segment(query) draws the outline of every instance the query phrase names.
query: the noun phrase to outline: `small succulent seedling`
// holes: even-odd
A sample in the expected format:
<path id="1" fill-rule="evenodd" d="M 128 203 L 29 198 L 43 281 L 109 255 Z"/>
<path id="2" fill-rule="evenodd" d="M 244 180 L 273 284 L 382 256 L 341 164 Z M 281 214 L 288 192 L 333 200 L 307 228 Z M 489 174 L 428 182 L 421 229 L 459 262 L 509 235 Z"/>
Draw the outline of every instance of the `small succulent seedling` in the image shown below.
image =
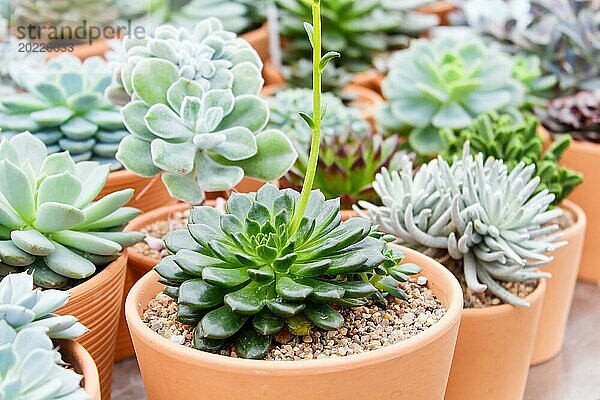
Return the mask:
<path id="1" fill-rule="evenodd" d="M 407 275 L 419 272 L 419 268 L 412 264 L 398 265 L 403 256 L 397 249 L 388 249 L 386 243 L 390 238 L 376 231 L 368 221 L 355 218 L 342 222 L 339 199 L 326 200 L 319 190 L 312 191 L 321 143 L 321 74 L 328 61 L 335 57 L 336 53 L 321 54 L 320 0 L 312 2 L 313 24 L 305 24 L 314 52 L 314 66 L 313 115 L 301 114 L 312 130 L 311 148 L 305 180 L 301 193 L 288 189 L 281 190 L 268 183 L 254 194 L 233 194 L 226 204 L 224 212 L 205 206 L 192 208 L 187 229 L 175 230 L 165 238 L 166 247 L 174 254 L 163 259 L 155 268 L 166 287 L 165 292 L 178 302 L 178 320 L 194 326 L 194 346 L 198 349 L 215 352 L 233 341 L 238 355 L 245 358 L 263 358 L 270 348 L 271 336 L 285 327 L 295 334 L 307 334 L 312 324 L 327 330 L 340 328 L 345 320 L 335 307 L 362 305 L 368 297 L 384 292 L 403 299 L 406 295 L 398 287 L 398 282 L 408 280 Z"/>
<path id="2" fill-rule="evenodd" d="M 521 119 L 519 108 L 525 102 L 525 86 L 512 77 L 513 60 L 499 51 L 487 46 L 477 39 L 461 40 L 451 36 L 431 40 L 421 39 L 413 41 L 410 48 L 396 53 L 391 59 L 389 73 L 383 83 L 383 91 L 389 102 L 378 110 L 376 117 L 378 125 L 388 132 L 408 136 L 408 143 L 417 153 L 425 155 L 434 154 L 442 149 L 442 142 L 438 131 L 443 128 L 460 129 L 468 127 L 476 117 L 487 112 L 496 111 L 512 115 L 517 121 Z"/>
<path id="3" fill-rule="evenodd" d="M 90 400 L 89 396 L 80 385 L 82 377 L 72 370 L 62 361 L 61 356 L 48 336 L 45 328 L 41 326 L 29 327 L 17 332 L 12 329 L 4 320 L 0 319 L 0 378 L 0 400 L 21 400 L 42 399 L 57 400 L 61 399 L 76 400 Z"/>
<path id="4" fill-rule="evenodd" d="M 0 101 L 0 128 L 7 137 L 27 130 L 44 142 L 50 153 L 54 153 L 68 150 L 76 161 L 92 160 L 110 164 L 116 169 L 121 167 L 114 157 L 121 139 L 128 135 L 120 117 L 119 110 L 104 99 L 104 92 L 111 82 L 111 75 L 106 62 L 98 57 L 89 58 L 83 62 L 71 55 L 63 55 L 46 62 L 41 71 L 33 70 L 28 72 L 29 79 L 21 79 L 20 83 L 25 86 L 25 92 L 4 97 Z"/>
<path id="5" fill-rule="evenodd" d="M 555 232 L 560 228 L 553 221 L 563 213 L 560 209 L 547 210 L 555 197 L 545 189 L 534 195 L 540 181 L 540 177 L 532 177 L 536 166 L 519 163 L 509 172 L 503 161 L 490 158 L 484 161 L 483 153 L 472 157 L 467 141 L 461 159 L 457 159 L 450 165 L 440 157 L 422 166 L 414 175 L 411 163 L 406 163 L 401 171 L 382 170 L 373 184 L 383 203 L 383 207 L 364 202 L 358 204 L 369 212 L 361 215 L 378 224 L 384 232 L 397 236 L 400 243 L 440 258 L 449 257 L 462 261 L 463 273 L 469 288 L 478 294 L 488 289 L 503 301 L 518 306 L 529 306 L 526 301 L 504 288 L 497 282 L 523 281 L 547 277 L 548 273 L 540 272 L 534 268 L 550 262 L 553 258 L 547 254 L 566 244 L 558 241 L 562 235 Z"/>
<path id="6" fill-rule="evenodd" d="M 52 313 L 68 303 L 69 292 L 50 289 L 46 290 L 34 289 L 34 281 L 32 275 L 25 273 L 17 274 L 11 274 L 0 281 L 0 318 L 15 330 L 20 331 L 27 328 L 39 326 L 46 328 L 49 336 L 56 339 L 75 339 L 88 331 L 74 316 L 59 316 Z"/>
<path id="7" fill-rule="evenodd" d="M 120 232 L 123 226 L 141 212 L 135 208 L 123 207 L 131 198 L 134 190 L 126 189 L 111 194 L 94 202 L 108 178 L 110 166 L 88 161 L 77 163 L 65 152 L 48 155 L 46 147 L 38 138 L 26 132 L 7 139 L 0 136 L 0 276 L 19 271 L 33 271 L 35 284 L 45 288 L 64 287 L 76 280 L 87 278 L 95 273 L 97 266 L 103 266 L 116 259 L 123 248 L 138 242 L 143 238 L 143 234 L 136 232 Z"/>
<path id="8" fill-rule="evenodd" d="M 446 128 L 441 132 L 445 143 L 445 148 L 441 155 L 450 163 L 455 157 L 462 158 L 461 153 L 465 143 L 469 142 L 472 153 L 482 153 L 485 158 L 491 157 L 503 161 L 510 171 L 522 162 L 526 165 L 532 164 L 536 166 L 535 173 L 540 179 L 540 183 L 534 195 L 546 189 L 555 196 L 553 205 L 559 205 L 583 180 L 582 175 L 568 168 L 559 166 L 560 159 L 572 140 L 570 136 L 566 135 L 553 142 L 547 150 L 543 151 L 543 138 L 537 133 L 539 123 L 536 117 L 529 113 L 525 113 L 523 123 L 515 125 L 510 116 L 493 113 L 480 116 L 469 128 L 456 132 Z"/>

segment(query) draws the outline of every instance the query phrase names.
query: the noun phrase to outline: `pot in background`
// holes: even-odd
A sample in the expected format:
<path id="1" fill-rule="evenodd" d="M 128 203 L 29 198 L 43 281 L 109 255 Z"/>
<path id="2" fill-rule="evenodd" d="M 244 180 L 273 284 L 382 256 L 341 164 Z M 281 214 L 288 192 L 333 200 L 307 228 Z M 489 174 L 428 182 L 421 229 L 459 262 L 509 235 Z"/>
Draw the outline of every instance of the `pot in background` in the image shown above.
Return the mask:
<path id="1" fill-rule="evenodd" d="M 540 280 L 539 286 L 525 299 L 531 304 L 529 308 L 519 308 L 506 304 L 479 309 L 463 309 L 460 328 L 449 380 L 445 400 L 522 400 L 527 378 L 546 286 L 545 280 Z"/>
<path id="2" fill-rule="evenodd" d="M 133 197 L 125 206 L 137 208 L 145 212 L 170 204 L 174 201 L 171 197 L 160 176 L 158 175 L 151 178 L 147 178 L 136 175 L 126 170 L 121 170 L 110 173 L 108 180 L 98 197 L 101 198 L 111 193 L 124 189 L 131 188 L 135 190 Z"/>
<path id="3" fill-rule="evenodd" d="M 123 288 L 127 263 L 127 255 L 123 254 L 116 260 L 107 266 L 95 276 L 70 290 L 69 303 L 55 313 L 61 315 L 73 315 L 90 330 L 76 341 L 85 347 L 94 360 L 98 369 L 102 398 L 106 400 L 110 399 L 113 362 L 118 320 L 122 303 Z"/>
<path id="4" fill-rule="evenodd" d="M 422 7 L 418 10 L 421 12 L 430 14 L 434 14 L 438 16 L 440 20 L 440 26 L 449 26 L 448 16 L 451 12 L 456 10 L 457 8 L 456 6 L 446 1 L 436 1 L 435 3 Z"/>
<path id="5" fill-rule="evenodd" d="M 248 32 L 241 35 L 241 38 L 245 39 L 257 52 L 263 62 L 269 60 L 270 56 L 269 28 L 268 23 L 265 22 L 262 26 L 254 30 Z"/>
<path id="6" fill-rule="evenodd" d="M 157 282 L 159 276 L 153 271 L 149 272 L 131 289 L 126 301 L 126 315 L 149 400 L 208 398 L 212 400 L 262 400 L 266 398 L 276 398 L 280 400 L 334 400 L 366 398 L 373 400 L 409 399 L 414 400 L 426 400 L 443 399 L 444 392 L 459 324 L 462 305 L 462 294 L 460 286 L 452 274 L 437 262 L 415 251 L 403 248 L 407 261 L 417 263 L 423 267 L 423 274 L 429 278 L 429 286 L 447 309 L 446 315 L 434 325 L 420 334 L 405 341 L 369 352 L 340 358 L 296 361 L 272 361 L 239 359 L 203 352 L 170 342 L 147 327 L 140 318 L 149 300 L 162 290 L 163 286 Z M 375 388 L 374 382 L 382 382 Z"/>
<path id="7" fill-rule="evenodd" d="M 61 353 L 63 361 L 71 366 L 75 372 L 83 376 L 82 385 L 84 389 L 92 400 L 100 400 L 100 386 L 98 372 L 96 365 L 93 359 L 83 346 L 72 340 L 54 340 L 53 343 L 59 347 L 59 352 Z"/>

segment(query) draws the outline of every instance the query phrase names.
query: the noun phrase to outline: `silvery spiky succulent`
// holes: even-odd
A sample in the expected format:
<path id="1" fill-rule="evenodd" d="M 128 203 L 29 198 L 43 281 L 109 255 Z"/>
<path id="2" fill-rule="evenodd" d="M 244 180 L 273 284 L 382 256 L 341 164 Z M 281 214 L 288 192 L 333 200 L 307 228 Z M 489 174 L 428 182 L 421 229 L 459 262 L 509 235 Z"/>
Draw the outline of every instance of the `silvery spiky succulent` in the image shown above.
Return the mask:
<path id="1" fill-rule="evenodd" d="M 42 71 L 30 70 L 26 75 L 27 79 L 20 79 L 19 83 L 24 87 L 25 92 L 3 97 L 0 101 L 0 127 L 6 136 L 27 130 L 32 133 L 46 144 L 50 153 L 68 150 L 75 161 L 93 160 L 111 164 L 114 170 L 120 168 L 114 157 L 121 139 L 128 134 L 120 118 L 119 110 L 105 100 L 103 96 L 111 81 L 111 75 L 104 60 L 98 57 L 89 58 L 82 63 L 78 58 L 68 55 L 63 55 L 49 61 L 42 67 Z"/>
<path id="2" fill-rule="evenodd" d="M 128 55 L 127 61 L 117 66 L 114 72 L 113 84 L 107 89 L 107 97 L 116 104 L 124 105 L 132 99 L 138 100 L 137 87 L 144 84 L 143 76 L 138 65 L 147 60 L 158 62 L 166 61 L 175 66 L 180 77 L 196 81 L 204 90 L 213 89 L 232 89 L 236 95 L 247 94 L 258 94 L 264 82 L 261 75 L 263 64 L 255 50 L 244 40 L 237 37 L 235 33 L 224 30 L 221 22 L 215 18 L 209 18 L 198 23 L 193 30 L 168 26 L 161 26 L 156 29 L 154 36 L 141 39 L 125 37 L 123 43 Z M 161 76 L 153 76 L 155 100 L 164 99 L 168 82 Z M 150 63 L 145 62 L 146 68 Z"/>
<path id="3" fill-rule="evenodd" d="M 88 331 L 74 316 L 58 316 L 52 312 L 68 303 L 69 292 L 50 289 L 46 290 L 34 289 L 34 281 L 33 276 L 27 273 L 9 274 L 0 281 L 0 320 L 5 322 L 17 332 L 31 327 L 45 327 L 50 338 L 61 339 L 75 339 Z"/>
<path id="4" fill-rule="evenodd" d="M 535 176 L 540 177 L 540 184 L 534 194 L 546 189 L 555 196 L 553 205 L 558 205 L 582 182 L 583 178 L 581 174 L 559 164 L 562 155 L 569 146 L 572 139 L 569 135 L 565 135 L 554 141 L 546 151 L 543 150 L 543 138 L 537 133 L 539 122 L 535 116 L 529 113 L 525 113 L 523 123 L 515 125 L 509 116 L 492 113 L 480 116 L 470 127 L 459 131 L 448 129 L 442 130 L 445 147 L 441 154 L 450 163 L 456 155 L 461 159 L 461 153 L 466 142 L 470 143 L 472 153 L 482 153 L 484 157 L 491 157 L 503 161 L 510 171 L 522 161 L 526 165 L 532 164 L 536 165 Z"/>
<path id="5" fill-rule="evenodd" d="M 274 95 L 268 98 L 270 113 L 270 118 L 267 127 L 283 131 L 293 142 L 301 157 L 307 157 L 312 135 L 311 129 L 300 116 L 299 112 L 308 113 L 314 108 L 311 89 L 283 89 L 277 91 Z M 322 97 L 322 105 L 325 111 L 322 121 L 322 134 L 326 137 L 334 135 L 338 132 L 352 131 L 359 135 L 365 135 L 370 128 L 358 109 L 345 105 L 340 98 L 330 93 L 324 93 Z"/>
<path id="6" fill-rule="evenodd" d="M 405 281 L 408 275 L 420 271 L 414 264 L 398 265 L 403 255 L 396 249 L 389 249 L 368 221 L 356 218 L 342 222 L 339 199 L 327 200 L 319 190 L 311 192 L 306 210 L 296 231 L 292 230 L 292 219 L 301 194 L 291 189 L 280 190 L 268 183 L 255 194 L 232 194 L 223 213 L 210 206 L 195 207 L 191 212 L 187 229 L 175 230 L 165 238 L 165 244 L 174 255 L 166 257 L 155 268 L 167 286 L 165 292 L 175 298 L 178 304 L 178 320 L 194 326 L 194 347 L 214 352 L 235 338 L 237 354 L 245 358 L 263 358 L 269 348 L 272 336 L 286 325 L 292 330 L 301 321 L 326 329 L 338 329 L 344 318 L 330 305 L 353 306 L 363 304 L 364 299 L 382 291 L 403 299 L 405 295 L 397 286 L 398 281 Z"/>
<path id="7" fill-rule="evenodd" d="M 410 48 L 397 53 L 390 59 L 390 70 L 382 85 L 383 91 L 389 102 L 379 109 L 376 116 L 377 123 L 388 132 L 407 135 L 410 146 L 420 154 L 430 154 L 438 152 L 443 147 L 438 131 L 442 128 L 458 129 L 467 127 L 477 116 L 490 111 L 509 113 L 518 121 L 521 117 L 518 108 L 523 104 L 525 91 L 524 85 L 512 77 L 513 61 L 510 57 L 488 47 L 481 41 L 474 39 L 466 41 L 451 37 L 441 37 L 431 41 L 423 39 L 415 40 Z"/>
<path id="8" fill-rule="evenodd" d="M 532 178 L 536 166 L 519 163 L 509 172 L 503 161 L 490 158 L 484 161 L 482 153 L 472 157 L 467 141 L 461 159 L 456 158 L 451 166 L 440 157 L 422 166 L 414 175 L 411 163 L 407 163 L 401 171 L 382 170 L 373 184 L 384 206 L 376 206 L 366 202 L 358 203 L 369 212 L 363 215 L 379 225 L 382 231 L 397 236 L 399 243 L 425 252 L 431 255 L 445 255 L 462 262 L 462 269 L 468 287 L 475 292 L 483 292 L 487 289 L 503 301 L 518 306 L 528 306 L 527 302 L 504 288 L 498 281 L 521 281 L 547 277 L 546 273 L 539 272 L 534 268 L 553 260 L 546 254 L 567 243 L 558 242 L 561 235 L 555 232 L 560 228 L 552 221 L 563 213 L 560 209 L 547 210 L 555 197 L 545 189 L 534 195 L 540 181 L 539 177 Z"/>
<path id="9" fill-rule="evenodd" d="M 133 73 L 133 80 L 137 82 L 136 93 L 137 100 L 130 102 L 122 111 L 124 122 L 132 134 L 122 141 L 117 157 L 127 169 L 139 175 L 149 177 L 163 173 L 162 179 L 171 195 L 187 202 L 197 203 L 203 200 L 205 192 L 219 191 L 231 189 L 241 181 L 245 175 L 264 180 L 279 179 L 296 161 L 296 153 L 289 139 L 281 132 L 273 129 L 263 130 L 268 121 L 269 113 L 267 102 L 255 95 L 245 93 L 253 91 L 258 82 L 254 81 L 246 82 L 243 88 L 238 84 L 233 89 L 214 89 L 205 91 L 202 84 L 197 81 L 180 78 L 176 66 L 165 60 L 146 59 L 138 64 Z M 162 77 L 162 82 L 158 86 L 155 77 Z"/>
<path id="10" fill-rule="evenodd" d="M 0 382 L 0 400 L 29 400 L 33 399 L 56 400 L 87 400 L 91 398 L 80 385 L 82 377 L 68 367 L 62 360 L 61 356 L 48 336 L 45 327 L 29 327 L 18 332 L 14 331 L 4 320 L 0 319 Z"/>
<path id="11" fill-rule="evenodd" d="M 9 139 L 0 136 L 0 264 L 3 276 L 12 272 L 33 271 L 36 285 L 48 288 L 64 287 L 73 283 L 70 279 L 77 280 L 89 277 L 95 273 L 98 266 L 104 266 L 118 257 L 122 249 L 143 239 L 143 234 L 118 231 L 129 221 L 141 212 L 137 209 L 122 207 L 132 198 L 133 190 L 127 189 L 110 194 L 98 201 L 94 201 L 106 182 L 110 166 L 88 161 L 76 164 L 67 152 L 47 155 L 47 149 L 41 141 L 29 133 L 21 133 Z"/>
<path id="12" fill-rule="evenodd" d="M 321 0 L 323 23 L 323 43 L 326 51 L 338 50 L 345 56 L 335 63 L 350 72 L 358 72 L 371 68 L 371 61 L 377 53 L 405 46 L 409 38 L 417 36 L 422 32 L 436 25 L 439 21 L 436 16 L 416 12 L 419 7 L 432 3 L 431 0 L 400 1 L 392 0 L 374 0 L 366 2 L 359 2 L 352 0 Z M 287 41 L 285 64 L 294 64 L 299 58 L 311 59 L 311 45 L 307 42 L 302 22 L 311 21 L 311 2 L 300 0 L 275 0 L 282 12 L 281 31 L 282 35 Z"/>

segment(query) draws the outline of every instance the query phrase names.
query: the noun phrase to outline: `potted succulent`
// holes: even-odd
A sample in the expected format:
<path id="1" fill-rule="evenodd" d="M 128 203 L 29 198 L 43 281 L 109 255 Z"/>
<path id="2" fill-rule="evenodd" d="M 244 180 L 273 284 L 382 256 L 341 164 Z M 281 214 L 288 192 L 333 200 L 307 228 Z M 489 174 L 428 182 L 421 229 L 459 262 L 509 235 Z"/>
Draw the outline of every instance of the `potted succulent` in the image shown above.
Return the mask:
<path id="1" fill-rule="evenodd" d="M 344 57 L 331 63 L 324 73 L 324 87 L 328 90 L 337 90 L 352 81 L 357 84 L 379 92 L 381 78 L 379 73 L 374 70 L 373 60 L 382 53 L 407 46 L 410 38 L 418 35 L 439 23 L 438 17 L 418 12 L 418 8 L 435 2 L 431 0 L 421 0 L 406 2 L 399 2 L 383 0 L 370 1 L 367 7 L 352 0 L 322 0 L 324 20 L 324 42 L 325 50 L 341 50 Z M 294 87 L 308 87 L 312 77 L 311 58 L 312 49 L 305 41 L 302 23 L 311 20 L 311 11 L 310 2 L 299 0 L 275 0 L 281 12 L 281 35 L 284 41 L 283 56 L 283 76 Z"/>
<path id="2" fill-rule="evenodd" d="M 520 109 L 525 103 L 526 86 L 513 77 L 514 62 L 511 57 L 485 45 L 482 41 L 472 38 L 467 40 L 451 35 L 430 40 L 420 39 L 413 41 L 410 48 L 396 53 L 391 58 L 389 72 L 382 85 L 384 96 L 388 102 L 376 112 L 376 122 L 386 132 L 407 137 L 408 144 L 420 156 L 427 158 L 442 150 L 443 144 L 438 131 L 442 128 L 462 129 L 468 127 L 477 116 L 487 112 L 496 111 L 512 115 L 517 122 L 522 119 Z"/>
<path id="3" fill-rule="evenodd" d="M 11 274 L 0 282 L 0 351 L 3 363 L 0 373 L 0 394 L 14 400 L 37 398 L 63 398 L 87 400 L 100 400 L 100 389 L 97 369 L 93 360 L 84 348 L 73 340 L 86 333 L 87 329 L 72 316 L 60 316 L 51 313 L 68 302 L 68 293 L 63 291 L 34 289 L 33 277 L 27 273 Z"/>
<path id="4" fill-rule="evenodd" d="M 46 30 L 25 30 L 25 32 L 41 32 L 43 37 L 36 36 L 29 38 L 37 42 L 45 43 L 41 48 L 53 55 L 64 54 L 64 49 L 68 50 L 71 54 L 82 59 L 93 56 L 101 56 L 107 48 L 106 40 L 100 40 L 92 41 L 83 37 L 61 36 L 66 34 L 59 32 L 78 32 L 77 28 L 83 26 L 85 20 L 87 27 L 94 26 L 102 28 L 111 25 L 120 15 L 119 10 L 112 0 L 103 0 L 91 2 L 83 0 L 25 0 L 11 3 L 1 11 L 13 27 L 46 27 Z M 47 28 L 56 28 L 56 33 Z"/>
<path id="5" fill-rule="evenodd" d="M 596 283 L 600 282 L 600 270 L 595 263 L 595 256 L 599 255 L 595 239 L 598 235 L 596 222 L 600 221 L 600 216 L 595 199 L 598 197 L 595 182 L 599 181 L 598 172 L 593 166 L 600 157 L 600 89 L 593 91 L 583 91 L 571 96 L 560 97 L 553 100 L 545 107 L 536 108 L 536 113 L 544 126 L 550 133 L 550 137 L 554 140 L 562 141 L 565 134 L 571 135 L 575 139 L 571 145 L 565 152 L 561 162 L 566 166 L 581 171 L 586 178 L 583 184 L 573 192 L 572 199 L 579 204 L 585 210 L 588 220 L 588 228 L 585 240 L 583 255 L 580 267 L 579 278 Z"/>
<path id="6" fill-rule="evenodd" d="M 575 288 L 584 243 L 586 227 L 586 215 L 579 206 L 566 198 L 582 183 L 582 175 L 567 168 L 558 166 L 564 153 L 569 149 L 572 138 L 567 135 L 554 142 L 549 148 L 543 151 L 543 137 L 537 133 L 539 122 L 536 117 L 528 113 L 524 114 L 524 123 L 515 126 L 509 116 L 492 113 L 481 116 L 468 128 L 457 132 L 447 129 L 443 130 L 442 136 L 446 144 L 442 156 L 449 161 L 460 154 L 465 142 L 469 141 L 473 152 L 482 153 L 484 157 L 502 160 L 510 171 L 522 162 L 536 165 L 535 176 L 541 178 L 536 194 L 545 189 L 555 196 L 552 206 L 559 207 L 565 211 L 564 216 L 554 222 L 569 245 L 556 250 L 553 255 L 554 259 L 542 267 L 543 271 L 549 272 L 553 278 L 547 284 L 546 291 L 532 357 L 532 364 L 538 364 L 549 360 L 556 356 L 562 349 L 567 321 Z"/>
<path id="7" fill-rule="evenodd" d="M 103 397 L 109 398 L 113 352 L 118 314 L 121 303 L 127 256 L 119 256 L 123 249 L 141 240 L 144 235 L 137 232 L 121 232 L 122 227 L 141 211 L 123 206 L 133 197 L 133 190 L 127 189 L 107 195 L 98 201 L 94 201 L 108 178 L 110 166 L 91 161 L 75 162 L 67 152 L 48 154 L 43 142 L 29 133 L 22 133 L 10 138 L 0 137 L 0 244 L 0 275 L 3 279 L 13 273 L 26 270 L 33 272 L 33 280 L 36 286 L 46 289 L 69 289 L 71 301 L 57 312 L 62 315 L 73 314 L 92 331 L 80 340 L 97 363 L 101 378 Z"/>
<path id="8" fill-rule="evenodd" d="M 256 399 L 272 396 L 283 399 L 362 397 L 389 398 L 401 393 L 415 399 L 421 394 L 426 383 L 430 397 L 442 399 L 453 338 L 457 326 L 460 301 L 455 300 L 456 282 L 433 261 L 408 249 L 408 261 L 420 263 L 435 295 L 448 311 L 435 324 L 417 337 L 365 354 L 355 354 L 343 359 L 300 360 L 287 362 L 232 358 L 233 342 L 237 357 L 261 359 L 269 354 L 274 335 L 295 332 L 306 337 L 319 330 L 333 338 L 344 323 L 343 311 L 364 302 L 377 291 L 407 298 L 410 291 L 403 292 L 397 284 L 420 270 L 415 264 L 399 264 L 402 253 L 397 247 L 387 247 L 385 240 L 369 222 L 355 218 L 342 222 L 338 199 L 326 200 L 320 191 L 311 191 L 320 146 L 321 122 L 321 67 L 335 54 L 321 55 L 320 1 L 313 1 L 314 21 L 306 27 L 314 47 L 315 79 L 313 116 L 302 114 L 314 132 L 307 181 L 300 193 L 266 184 L 257 193 L 232 195 L 222 211 L 202 205 L 191 210 L 189 228 L 174 231 L 164 240 L 172 255 L 164 259 L 132 288 L 126 303 L 126 314 L 149 398 L 192 397 L 199 391 L 213 399 Z M 147 325 L 162 301 L 171 302 L 172 317 L 195 327 L 168 340 L 161 336 L 162 329 Z M 387 384 L 375 393 L 361 381 L 366 377 L 386 380 Z M 337 357 L 347 355 L 348 349 L 336 352 Z M 182 345 L 189 339 L 194 349 Z M 296 389 L 300 383 L 305 385 L 301 393 Z M 219 350 L 228 355 L 210 354 Z"/>
<path id="9" fill-rule="evenodd" d="M 546 285 L 544 279 L 550 275 L 535 268 L 553 260 L 548 254 L 566 243 L 558 242 L 560 235 L 544 235 L 558 229 L 549 223 L 563 213 L 559 208 L 548 210 L 555 197 L 546 188 L 535 194 L 540 178 L 532 176 L 536 166 L 519 163 L 509 172 L 503 161 L 472 154 L 466 141 L 461 158 L 455 157 L 451 166 L 440 157 L 425 164 L 414 174 L 411 162 L 406 162 L 400 171 L 382 170 L 373 184 L 384 206 L 378 206 L 365 202 L 358 202 L 367 212 L 358 211 L 378 225 L 384 232 L 398 236 L 398 243 L 414 248 L 439 260 L 457 275 L 463 288 L 465 305 L 445 399 L 483 398 L 490 399 L 518 399 L 523 395 Z"/>
<path id="10" fill-rule="evenodd" d="M 104 91 L 111 81 L 111 75 L 105 61 L 98 57 L 89 58 L 83 62 L 71 55 L 63 55 L 45 63 L 40 70 L 33 67 L 17 72 L 19 84 L 23 86 L 23 92 L 7 96 L 0 100 L 0 126 L 4 136 L 9 137 L 26 130 L 44 142 L 50 153 L 69 151 L 75 161 L 97 161 L 111 166 L 112 172 L 104 189 L 98 196 L 102 197 L 112 192 L 133 187 L 138 195 L 128 204 L 147 211 L 165 204 L 169 199 L 168 193 L 160 181 L 156 182 L 121 170 L 121 165 L 115 158 L 119 143 L 128 133 L 121 119 L 119 109 L 106 101 L 103 96 Z"/>
<path id="11" fill-rule="evenodd" d="M 192 30 L 199 21 L 212 17 L 218 18 L 223 24 L 224 29 L 237 33 L 255 49 L 264 62 L 270 57 L 269 40 L 269 29 L 267 23 L 266 9 L 270 0 L 159 0 L 148 3 L 117 0 L 116 3 L 124 16 L 135 21 L 135 24 L 150 28 L 167 23 L 177 27 L 184 27 Z"/>

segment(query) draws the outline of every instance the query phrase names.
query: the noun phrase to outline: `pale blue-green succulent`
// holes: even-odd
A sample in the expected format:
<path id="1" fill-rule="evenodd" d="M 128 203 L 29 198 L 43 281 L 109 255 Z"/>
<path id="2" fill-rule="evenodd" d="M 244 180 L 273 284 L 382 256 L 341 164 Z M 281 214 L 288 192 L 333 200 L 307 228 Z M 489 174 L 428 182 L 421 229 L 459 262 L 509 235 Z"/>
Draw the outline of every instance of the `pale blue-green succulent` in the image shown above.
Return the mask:
<path id="1" fill-rule="evenodd" d="M 32 327 L 45 327 L 50 338 L 59 339 L 74 339 L 86 333 L 87 329 L 72 316 L 58 316 L 52 312 L 67 304 L 69 296 L 68 292 L 51 289 L 43 290 L 34 288 L 34 277 L 26 272 L 11 274 L 0 281 L 0 320 L 4 321 L 16 331 L 20 331 Z"/>
<path id="2" fill-rule="evenodd" d="M 125 37 L 123 42 L 127 55 L 127 60 L 116 67 L 113 76 L 113 83 L 107 90 L 107 96 L 113 103 L 122 105 L 139 98 L 138 92 L 139 86 L 148 89 L 148 83 L 153 86 L 153 97 L 151 103 L 166 102 L 166 92 L 171 82 L 162 75 L 149 76 L 147 71 L 151 63 L 145 61 L 150 60 L 159 63 L 167 62 L 175 66 L 179 77 L 196 81 L 205 91 L 211 89 L 231 89 L 236 95 L 247 94 L 258 94 L 264 82 L 261 73 L 263 64 L 255 50 L 244 40 L 237 37 L 235 33 L 223 29 L 222 23 L 217 18 L 209 18 L 198 23 L 193 30 L 168 26 L 161 26 L 156 29 L 154 36 L 141 39 Z"/>
<path id="3" fill-rule="evenodd" d="M 65 287 L 94 274 L 98 268 L 118 258 L 122 249 L 143 239 L 143 234 L 136 232 L 120 232 L 121 228 L 141 211 L 123 206 L 132 198 L 133 190 L 127 189 L 112 193 L 94 202 L 106 182 L 109 174 L 109 166 L 90 161 L 75 163 L 67 152 L 57 153 L 48 156 L 46 148 L 41 140 L 26 131 L 9 139 L 0 137 L 0 277 L 12 272 L 33 271 L 36 285 L 47 288 Z"/>
<path id="4" fill-rule="evenodd" d="M 522 118 L 519 109 L 525 101 L 525 86 L 513 77 L 513 60 L 499 51 L 486 46 L 483 42 L 474 39 L 466 41 L 451 36 L 438 38 L 431 41 L 423 39 L 415 40 L 409 49 L 398 52 L 391 58 L 389 73 L 383 83 L 383 92 L 389 102 L 379 109 L 376 116 L 377 123 L 388 132 L 408 136 L 408 142 L 414 150 L 421 154 L 431 154 L 442 150 L 442 142 L 438 131 L 442 128 L 460 129 L 469 126 L 476 117 L 484 113 L 494 111 L 511 114 L 516 121 Z"/>
<path id="5" fill-rule="evenodd" d="M 30 400 L 34 399 L 55 400 L 87 400 L 91 398 L 81 386 L 82 376 L 70 369 L 62 360 L 61 356 L 48 336 L 46 329 L 40 326 L 27 328 L 17 332 L 8 325 L 5 320 L 0 319 L 0 400 Z"/>
<path id="6" fill-rule="evenodd" d="M 128 134 L 124 127 L 117 108 L 104 99 L 104 92 L 111 82 L 111 74 L 105 61 L 98 57 L 89 58 L 83 62 L 71 55 L 63 55 L 47 62 L 42 66 L 41 71 L 31 69 L 24 71 L 18 82 L 26 91 L 3 97 L 0 101 L 0 127 L 6 135 L 10 136 L 26 130 L 32 133 L 46 144 L 50 153 L 68 150 L 75 161 L 93 160 L 113 165 L 113 169 L 121 168 L 114 158 L 121 139 Z"/>
<path id="7" fill-rule="evenodd" d="M 497 282 L 506 281 L 522 281 L 547 277 L 548 273 L 540 272 L 535 268 L 553 260 L 549 253 L 566 244 L 559 241 L 561 234 L 556 232 L 560 227 L 553 221 L 563 213 L 560 209 L 548 210 L 555 197 L 545 189 L 534 194 L 540 182 L 540 177 L 532 177 L 536 165 L 526 166 L 521 162 L 509 172 L 503 161 L 490 158 L 484 161 L 482 153 L 472 156 L 467 141 L 461 159 L 455 158 L 451 166 L 440 157 L 424 165 L 413 175 L 412 163 L 406 163 L 400 171 L 382 170 L 373 184 L 384 206 L 378 206 L 365 202 L 359 202 L 360 206 L 367 210 L 367 215 L 355 207 L 366 218 L 379 225 L 379 229 L 397 237 L 400 244 L 419 250 L 431 256 L 462 261 L 462 272 L 469 288 L 477 293 L 488 290 L 505 302 L 518 306 L 529 306 L 525 300 L 510 292 Z"/>

